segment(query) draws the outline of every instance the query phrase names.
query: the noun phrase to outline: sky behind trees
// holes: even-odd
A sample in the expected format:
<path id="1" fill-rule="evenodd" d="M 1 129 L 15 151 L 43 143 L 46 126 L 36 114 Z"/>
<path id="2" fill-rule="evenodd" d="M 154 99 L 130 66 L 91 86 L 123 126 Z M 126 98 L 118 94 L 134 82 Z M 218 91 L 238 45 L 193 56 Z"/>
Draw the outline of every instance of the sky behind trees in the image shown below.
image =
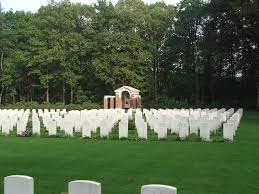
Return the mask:
<path id="1" fill-rule="evenodd" d="M 2 7 L 5 10 L 3 11 L 8 11 L 11 9 L 14 11 L 22 10 L 26 11 L 30 11 L 34 12 L 38 10 L 42 5 L 47 5 L 48 1 L 49 0 L 0 0 Z M 98 0 L 71 0 L 71 2 L 78 3 L 76 2 L 82 3 L 91 4 L 96 2 Z M 179 2 L 181 0 L 164 0 L 165 3 L 170 4 L 175 4 Z M 143 0 L 147 3 L 154 3 L 159 1 L 161 0 Z M 110 1 L 114 4 L 117 3 L 118 0 L 112 0 Z"/>

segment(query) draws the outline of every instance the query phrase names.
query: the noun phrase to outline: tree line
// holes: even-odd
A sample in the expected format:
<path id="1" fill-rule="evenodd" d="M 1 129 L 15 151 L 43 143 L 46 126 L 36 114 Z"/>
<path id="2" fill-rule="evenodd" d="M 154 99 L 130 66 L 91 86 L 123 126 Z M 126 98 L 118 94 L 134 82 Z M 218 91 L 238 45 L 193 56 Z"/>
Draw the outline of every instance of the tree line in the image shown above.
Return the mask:
<path id="1" fill-rule="evenodd" d="M 183 0 L 175 6 L 159 2 L 152 4 L 146 4 L 141 0 L 121 0 L 115 5 L 105 0 L 99 0 L 96 4 L 90 5 L 75 3 L 65 0 L 58 2 L 51 0 L 48 5 L 42 7 L 35 13 L 20 11 L 5 11 L 3 7 L 0 12 L 0 103 L 30 102 L 73 103 L 94 102 L 101 103 L 104 94 L 113 94 L 113 90 L 123 85 L 129 85 L 140 89 L 143 97 L 144 106 L 173 106 L 190 105 L 195 106 L 210 105 L 255 107 L 257 98 L 257 87 L 256 54 L 257 50 L 256 27 L 256 2 L 252 0 L 211 0 L 210 2 L 201 0 Z"/>

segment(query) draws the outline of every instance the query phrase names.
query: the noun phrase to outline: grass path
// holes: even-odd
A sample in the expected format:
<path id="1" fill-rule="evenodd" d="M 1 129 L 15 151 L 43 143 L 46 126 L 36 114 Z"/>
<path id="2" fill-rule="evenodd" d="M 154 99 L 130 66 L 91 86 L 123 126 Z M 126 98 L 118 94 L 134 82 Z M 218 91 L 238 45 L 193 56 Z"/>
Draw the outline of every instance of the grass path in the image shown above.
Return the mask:
<path id="1" fill-rule="evenodd" d="M 72 180 L 79 179 L 85 179 L 97 181 L 102 183 L 102 194 L 140 194 L 140 185 L 152 183 L 158 183 L 171 185 L 177 187 L 180 194 L 259 194 L 259 112 L 245 112 L 234 143 L 224 142 L 217 143 L 165 141 L 152 141 L 102 140 L 82 140 L 75 138 L 71 139 L 61 138 L 47 138 L 31 137 L 27 138 L 15 137 L 0 137 L 0 189 L 3 194 L 3 178 L 8 175 L 15 174 L 23 174 L 31 176 L 35 178 L 35 194 L 59 194 L 63 191 L 67 191 L 67 183 Z"/>

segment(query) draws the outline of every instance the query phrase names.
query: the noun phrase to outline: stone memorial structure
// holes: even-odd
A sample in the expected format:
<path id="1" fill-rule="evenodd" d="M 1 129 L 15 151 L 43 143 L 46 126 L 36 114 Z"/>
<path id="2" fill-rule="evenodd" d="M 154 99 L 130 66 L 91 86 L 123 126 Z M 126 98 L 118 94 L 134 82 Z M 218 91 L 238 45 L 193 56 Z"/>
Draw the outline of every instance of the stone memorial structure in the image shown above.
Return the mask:
<path id="1" fill-rule="evenodd" d="M 122 87 L 114 91 L 115 92 L 115 96 L 108 95 L 104 96 L 104 109 L 108 109 L 119 108 L 128 109 L 132 108 L 134 109 L 141 108 L 141 95 L 139 94 L 140 92 L 139 90 L 129 86 L 122 86 Z"/>

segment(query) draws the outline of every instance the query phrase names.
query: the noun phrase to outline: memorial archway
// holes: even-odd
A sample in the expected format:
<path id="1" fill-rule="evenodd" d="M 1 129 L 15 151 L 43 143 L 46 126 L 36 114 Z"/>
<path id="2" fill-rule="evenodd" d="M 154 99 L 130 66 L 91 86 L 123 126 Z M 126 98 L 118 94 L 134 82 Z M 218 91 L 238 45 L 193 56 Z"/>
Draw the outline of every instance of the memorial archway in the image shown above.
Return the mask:
<path id="1" fill-rule="evenodd" d="M 121 93 L 122 103 L 122 108 L 127 109 L 131 108 L 131 106 L 130 93 L 128 91 L 124 91 Z"/>
<path id="2" fill-rule="evenodd" d="M 115 96 L 112 96 L 108 95 L 104 96 L 104 107 L 105 109 L 112 108 L 122 108 L 127 109 L 131 108 L 135 109 L 137 108 L 141 108 L 141 95 L 138 93 L 141 92 L 137 89 L 129 86 L 123 86 L 113 92 L 115 92 Z"/>

